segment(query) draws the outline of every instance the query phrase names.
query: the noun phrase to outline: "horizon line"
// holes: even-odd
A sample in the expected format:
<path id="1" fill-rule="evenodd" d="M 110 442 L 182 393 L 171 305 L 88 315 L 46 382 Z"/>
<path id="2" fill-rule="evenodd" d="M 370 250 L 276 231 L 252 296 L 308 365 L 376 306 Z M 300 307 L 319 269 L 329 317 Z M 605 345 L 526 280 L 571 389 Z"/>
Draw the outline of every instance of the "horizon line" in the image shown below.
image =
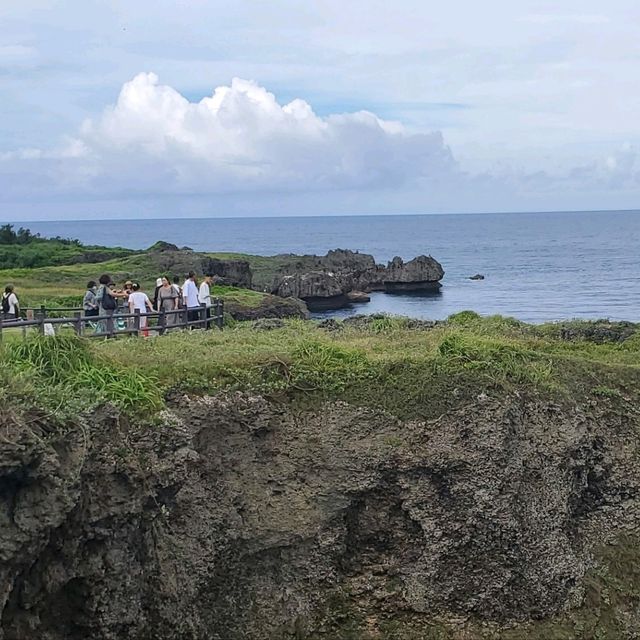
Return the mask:
<path id="1" fill-rule="evenodd" d="M 410 217 L 433 216 L 496 215 L 559 214 L 618 213 L 640 213 L 640 208 L 631 208 L 629 209 L 589 209 L 545 210 L 501 211 L 485 211 L 471 212 L 467 211 L 447 212 L 413 213 L 360 213 L 338 214 L 327 213 L 323 214 L 297 214 L 218 216 L 197 216 L 191 217 L 175 216 L 132 218 L 134 217 L 104 217 L 53 219 L 38 219 L 18 221 L 14 220 L 0 221 L 0 224 L 20 225 L 34 223 L 102 222 L 106 221 L 119 222 L 127 222 L 181 220 L 251 220 L 260 219 L 321 218 L 377 217 Z"/>

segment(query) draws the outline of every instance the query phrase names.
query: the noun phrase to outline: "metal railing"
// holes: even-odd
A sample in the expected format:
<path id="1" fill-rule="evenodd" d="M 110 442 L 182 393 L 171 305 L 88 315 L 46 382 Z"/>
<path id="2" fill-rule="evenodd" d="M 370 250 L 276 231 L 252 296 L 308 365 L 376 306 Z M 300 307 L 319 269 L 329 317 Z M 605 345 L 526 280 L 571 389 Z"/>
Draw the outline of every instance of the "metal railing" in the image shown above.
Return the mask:
<path id="1" fill-rule="evenodd" d="M 222 330 L 224 326 L 224 302 L 220 299 L 213 299 L 211 308 L 202 305 L 198 308 L 182 308 L 141 313 L 138 309 L 133 313 L 122 313 L 115 309 L 113 313 L 94 316 L 86 316 L 81 308 L 27 308 L 27 319 L 3 319 L 0 313 L 0 342 L 2 341 L 3 331 L 10 329 L 20 329 L 25 337 L 29 328 L 34 328 L 44 336 L 48 330 L 55 333 L 56 327 L 65 325 L 72 327 L 76 335 L 91 338 L 110 338 L 125 335 L 162 335 L 173 329 L 187 329 L 215 327 Z M 59 313 L 73 312 L 74 316 L 60 317 Z"/>

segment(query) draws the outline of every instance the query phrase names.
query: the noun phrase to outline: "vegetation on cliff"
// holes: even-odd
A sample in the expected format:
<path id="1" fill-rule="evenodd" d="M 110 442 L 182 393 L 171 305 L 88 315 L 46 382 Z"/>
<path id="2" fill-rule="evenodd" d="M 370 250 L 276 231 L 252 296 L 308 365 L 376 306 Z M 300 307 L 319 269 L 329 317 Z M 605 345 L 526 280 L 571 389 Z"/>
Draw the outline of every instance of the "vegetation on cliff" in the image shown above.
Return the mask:
<path id="1" fill-rule="evenodd" d="M 582 322 L 534 326 L 501 316 L 483 318 L 466 311 L 442 323 L 426 323 L 409 319 L 381 316 L 320 324 L 303 321 L 240 323 L 221 332 L 176 333 L 143 341 L 132 339 L 92 342 L 65 337 L 9 341 L 1 353 L 5 375 L 16 374 L 21 383 L 32 382 L 35 395 L 55 390 L 65 398 L 60 407 L 71 408 L 75 397 L 83 402 L 111 400 L 128 409 L 147 409 L 161 405 L 161 398 L 180 393 L 208 394 L 223 390 L 251 390 L 306 402 L 341 399 L 389 411 L 401 417 L 433 417 L 479 393 L 502 391 L 536 392 L 560 400 L 578 397 L 614 401 L 633 407 L 640 389 L 640 333 L 634 325 Z"/>
<path id="2" fill-rule="evenodd" d="M 28 229 L 20 228 L 16 231 L 11 224 L 0 225 L 0 269 L 27 268 L 33 268 L 58 265 L 67 265 L 79 263 L 95 263 L 131 254 L 133 251 L 121 248 L 112 248 L 90 245 L 84 245 L 77 240 L 58 237 L 52 238 L 43 238 L 38 234 L 34 234 Z"/>

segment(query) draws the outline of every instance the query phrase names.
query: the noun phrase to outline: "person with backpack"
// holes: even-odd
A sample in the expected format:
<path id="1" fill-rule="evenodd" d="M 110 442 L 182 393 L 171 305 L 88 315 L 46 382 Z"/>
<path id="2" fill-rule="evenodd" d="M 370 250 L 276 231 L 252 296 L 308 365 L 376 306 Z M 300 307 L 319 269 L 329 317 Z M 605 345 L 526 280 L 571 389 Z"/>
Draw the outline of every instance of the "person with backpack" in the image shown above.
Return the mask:
<path id="1" fill-rule="evenodd" d="M 88 282 L 86 291 L 83 300 L 83 309 L 85 317 L 91 317 L 99 315 L 99 304 L 96 293 L 96 282 L 92 280 Z"/>
<path id="2" fill-rule="evenodd" d="M 7 285 L 2 296 L 2 315 L 4 320 L 15 320 L 20 318 L 19 302 L 13 285 Z"/>
<path id="3" fill-rule="evenodd" d="M 109 316 L 106 320 L 101 321 L 98 326 L 96 332 L 111 334 L 114 332 L 114 321 L 113 317 L 118 306 L 118 298 L 126 297 L 125 293 L 116 291 L 110 286 L 114 283 L 108 274 L 103 274 L 99 279 L 100 286 L 96 294 L 99 305 L 99 316 Z"/>

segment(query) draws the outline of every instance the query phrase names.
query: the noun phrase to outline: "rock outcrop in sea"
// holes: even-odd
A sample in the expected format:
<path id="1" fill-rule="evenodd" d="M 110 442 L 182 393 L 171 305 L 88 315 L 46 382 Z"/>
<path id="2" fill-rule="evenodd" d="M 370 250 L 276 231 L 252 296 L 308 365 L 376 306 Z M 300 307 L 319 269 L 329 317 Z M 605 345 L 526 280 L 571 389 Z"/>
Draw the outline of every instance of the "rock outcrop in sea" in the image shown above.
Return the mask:
<path id="1" fill-rule="evenodd" d="M 388 293 L 438 290 L 441 286 L 440 282 L 445 273 L 439 262 L 430 256 L 419 256 L 405 263 L 400 257 L 396 257 L 385 266 L 377 264 L 372 256 L 348 250 L 337 249 L 328 252 L 326 256 L 299 256 L 297 260 L 291 260 L 296 256 L 287 256 L 288 262 L 279 268 L 269 291 L 277 295 L 298 297 L 305 301 L 311 310 L 336 309 L 349 303 L 349 293 L 354 292 L 388 291 Z"/>

